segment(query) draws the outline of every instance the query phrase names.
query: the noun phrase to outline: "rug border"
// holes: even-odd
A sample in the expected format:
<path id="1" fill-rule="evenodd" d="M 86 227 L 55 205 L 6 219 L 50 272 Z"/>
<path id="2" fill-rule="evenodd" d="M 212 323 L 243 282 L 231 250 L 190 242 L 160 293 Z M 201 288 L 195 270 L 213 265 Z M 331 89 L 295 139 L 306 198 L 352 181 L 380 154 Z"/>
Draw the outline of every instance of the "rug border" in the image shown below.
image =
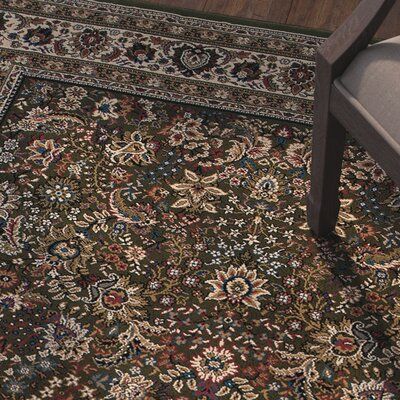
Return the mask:
<path id="1" fill-rule="evenodd" d="M 316 30 L 303 29 L 283 24 L 276 24 L 248 19 L 226 16 L 222 15 L 176 8 L 169 6 L 149 4 L 141 0 L 65 0 L 65 2 L 71 1 L 74 6 L 78 6 L 82 5 L 96 7 L 103 11 L 117 12 L 119 10 L 129 12 L 129 10 L 147 10 L 151 11 L 169 14 L 173 16 L 196 20 L 195 19 L 212 22 L 241 27 L 251 29 L 253 27 L 261 32 L 274 32 L 278 35 L 290 34 L 308 37 L 312 40 L 319 40 L 323 42 L 323 36 L 314 36 L 306 32 L 316 32 Z M 261 112 L 257 109 L 245 110 L 237 105 L 233 105 L 230 102 L 227 106 L 224 101 L 220 104 L 207 104 L 197 101 L 184 99 L 176 100 L 169 98 L 141 93 L 141 95 L 152 98 L 161 98 L 167 101 L 174 101 L 181 103 L 228 111 L 243 114 L 289 122 L 308 126 L 312 126 L 312 115 L 308 118 L 299 118 L 297 114 L 291 113 L 287 115 L 283 112 L 278 114 L 271 111 L 267 113 Z M 49 0 L 55 3 L 65 4 L 63 0 Z M 124 91 L 120 88 L 113 88 L 112 90 Z M 42 76 L 41 79 L 49 79 Z M 81 74 L 72 74 L 78 76 Z M 25 68 L 21 68 L 26 72 Z M 273 110 L 268 107 L 268 110 Z"/>
<path id="2" fill-rule="evenodd" d="M 81 86 L 92 87 L 114 92 L 123 93 L 134 96 L 141 96 L 144 98 L 197 107 L 201 107 L 213 110 L 218 110 L 224 112 L 236 113 L 240 115 L 265 119 L 282 122 L 287 122 L 296 126 L 301 126 L 307 129 L 312 128 L 312 121 L 307 122 L 276 115 L 264 115 L 254 112 L 241 110 L 234 107 L 219 107 L 215 105 L 207 105 L 196 101 L 196 99 L 184 99 L 168 98 L 164 91 L 159 94 L 156 89 L 143 88 L 138 85 L 134 87 L 129 87 L 121 85 L 117 82 L 110 82 L 100 78 L 95 78 L 78 74 L 55 71 L 44 71 L 34 68 L 23 66 L 13 65 L 8 72 L 5 80 L 0 88 L 0 124 L 2 123 L 20 88 L 25 78 L 29 77 L 38 79 L 63 83 L 74 84 Z M 157 93 L 149 93 L 152 90 Z"/>
<path id="3" fill-rule="evenodd" d="M 144 0 L 90 0 L 96 3 L 104 4 L 118 5 L 129 8 L 140 8 L 157 11 L 176 14 L 177 15 L 221 22 L 225 22 L 233 24 L 281 31 L 284 32 L 295 33 L 323 38 L 329 37 L 334 32 L 326 30 L 314 28 L 307 28 L 296 25 L 285 24 L 234 16 L 227 15 L 211 12 L 181 8 L 163 4 L 161 5 L 149 3 Z"/>

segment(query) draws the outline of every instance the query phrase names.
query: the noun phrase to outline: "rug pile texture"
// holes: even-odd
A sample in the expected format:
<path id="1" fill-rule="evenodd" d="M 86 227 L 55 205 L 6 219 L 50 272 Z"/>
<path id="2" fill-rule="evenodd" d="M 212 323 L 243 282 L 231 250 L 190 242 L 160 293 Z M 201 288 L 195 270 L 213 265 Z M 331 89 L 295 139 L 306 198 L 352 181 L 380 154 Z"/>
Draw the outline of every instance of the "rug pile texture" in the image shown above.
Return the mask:
<path id="1" fill-rule="evenodd" d="M 0 0 L 0 332 L 0 399 L 231 400 L 394 400 L 400 398 L 400 256 L 399 191 L 362 149 L 350 141 L 346 152 L 341 191 L 342 205 L 335 237 L 317 241 L 306 227 L 304 198 L 309 188 L 311 133 L 316 47 L 324 41 L 316 36 L 182 16 L 158 11 L 80 0 Z"/>

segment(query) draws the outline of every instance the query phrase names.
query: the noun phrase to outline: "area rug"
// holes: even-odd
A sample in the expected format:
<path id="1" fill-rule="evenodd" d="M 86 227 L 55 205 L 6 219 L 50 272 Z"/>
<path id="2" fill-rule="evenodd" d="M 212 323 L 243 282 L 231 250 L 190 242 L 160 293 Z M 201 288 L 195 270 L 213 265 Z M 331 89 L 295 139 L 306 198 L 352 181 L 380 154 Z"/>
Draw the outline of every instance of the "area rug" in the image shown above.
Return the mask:
<path id="1" fill-rule="evenodd" d="M 1 96 L 0 167 L 0 399 L 44 399 L 267 400 L 394 400 L 400 398 L 400 260 L 399 191 L 362 149 L 352 142 L 348 144 L 341 188 L 342 204 L 336 235 L 317 241 L 307 229 L 304 200 L 309 184 L 315 48 L 325 40 L 316 35 L 215 21 L 146 9 L 79 0 L 1 0 L 0 23 Z"/>

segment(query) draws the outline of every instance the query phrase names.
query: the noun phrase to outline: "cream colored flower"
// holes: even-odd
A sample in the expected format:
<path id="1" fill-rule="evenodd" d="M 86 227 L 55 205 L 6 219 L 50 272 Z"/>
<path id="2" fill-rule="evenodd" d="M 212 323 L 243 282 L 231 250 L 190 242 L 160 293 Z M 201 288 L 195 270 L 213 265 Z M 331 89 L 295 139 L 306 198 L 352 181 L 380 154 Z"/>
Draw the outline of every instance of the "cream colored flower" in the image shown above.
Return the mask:
<path id="1" fill-rule="evenodd" d="M 185 169 L 185 177 L 183 182 L 171 185 L 172 188 L 180 193 L 184 197 L 173 203 L 171 207 L 176 208 L 192 208 L 195 210 L 207 211 L 215 214 L 217 211 L 214 205 L 211 201 L 217 197 L 227 195 L 227 193 L 220 189 L 211 185 L 217 182 L 218 177 L 217 173 L 206 177 L 200 177 L 193 172 Z"/>
<path id="2" fill-rule="evenodd" d="M 207 283 L 213 286 L 214 291 L 207 296 L 208 300 L 227 301 L 233 304 L 243 304 L 249 307 L 260 309 L 260 303 L 257 298 L 270 293 L 262 287 L 267 280 L 257 279 L 257 274 L 255 270 L 248 270 L 246 266 L 243 265 L 237 268 L 230 266 L 227 272 L 223 271 L 217 271 L 217 280 L 208 280 Z"/>
<path id="3" fill-rule="evenodd" d="M 95 109 L 93 113 L 93 116 L 102 118 L 103 120 L 107 120 L 111 118 L 117 118 L 118 116 L 115 109 L 118 102 L 118 100 L 116 99 L 103 98 L 102 100 L 96 103 Z"/>
<path id="4" fill-rule="evenodd" d="M 119 382 L 111 387 L 110 391 L 110 395 L 112 395 L 115 400 L 131 400 L 135 399 L 139 400 L 144 398 L 147 393 L 147 391 L 153 384 L 152 380 L 147 380 L 144 376 L 140 375 L 136 376 L 132 376 L 127 373 L 124 373 L 121 378 Z"/>
<path id="5" fill-rule="evenodd" d="M 195 369 L 199 377 L 204 380 L 208 380 L 214 382 L 219 382 L 237 373 L 238 369 L 237 365 L 233 361 L 233 354 L 228 350 L 215 347 L 210 347 L 205 349 L 202 354 L 195 357 L 191 362 L 192 367 Z"/>
<path id="6" fill-rule="evenodd" d="M 146 252 L 142 247 L 138 246 L 131 246 L 125 250 L 125 254 L 128 261 L 134 262 L 135 264 L 139 264 L 141 260 L 143 260 L 146 256 Z"/>
<path id="7" fill-rule="evenodd" d="M 32 160 L 37 164 L 47 167 L 60 155 L 64 148 L 57 143 L 52 139 L 47 140 L 36 140 L 29 146 L 27 148 L 32 154 L 28 158 L 28 160 Z"/>

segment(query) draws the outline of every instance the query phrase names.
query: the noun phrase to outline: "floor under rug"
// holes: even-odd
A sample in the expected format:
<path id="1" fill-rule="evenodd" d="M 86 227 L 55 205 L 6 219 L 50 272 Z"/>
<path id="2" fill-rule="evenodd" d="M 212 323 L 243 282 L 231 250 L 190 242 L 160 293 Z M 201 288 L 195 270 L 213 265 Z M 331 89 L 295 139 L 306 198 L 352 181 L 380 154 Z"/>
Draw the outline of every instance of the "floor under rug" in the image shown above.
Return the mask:
<path id="1" fill-rule="evenodd" d="M 1 1 L 0 39 L 3 85 L 0 96 L 0 287 L 0 399 L 73 399 L 282 400 L 394 400 L 400 397 L 399 191 L 359 146 L 349 141 L 343 173 L 342 204 L 336 235 L 327 240 L 315 240 L 306 226 L 304 198 L 309 188 L 313 70 L 312 56 L 320 37 L 188 18 L 163 12 L 101 4 L 93 1 L 50 0 L 17 2 Z M 264 100 L 268 106 L 257 107 Z"/>

